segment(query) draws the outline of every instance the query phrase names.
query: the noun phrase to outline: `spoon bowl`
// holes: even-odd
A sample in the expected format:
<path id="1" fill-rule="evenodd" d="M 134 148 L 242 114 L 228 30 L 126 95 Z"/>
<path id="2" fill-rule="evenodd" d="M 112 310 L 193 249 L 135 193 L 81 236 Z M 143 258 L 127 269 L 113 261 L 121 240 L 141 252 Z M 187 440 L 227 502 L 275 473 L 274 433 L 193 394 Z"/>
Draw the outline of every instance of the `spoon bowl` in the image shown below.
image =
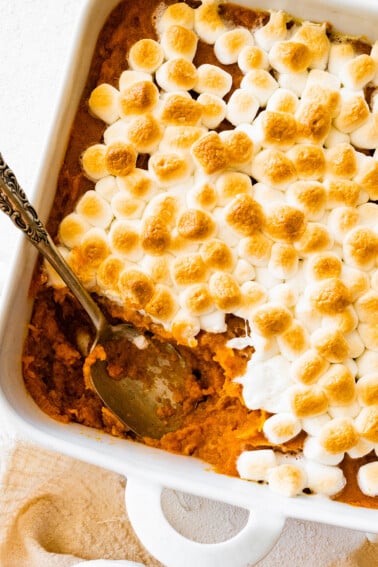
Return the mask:
<path id="1" fill-rule="evenodd" d="M 107 407 L 138 437 L 148 437 L 159 439 L 165 434 L 179 428 L 183 418 L 182 400 L 187 380 L 191 374 L 183 357 L 173 345 L 142 333 L 130 323 L 111 325 L 97 304 L 83 286 L 60 253 L 19 184 L 14 174 L 0 154 L 0 209 L 11 218 L 14 223 L 52 266 L 87 313 L 96 331 L 96 335 L 85 363 L 84 368 L 93 388 Z"/>

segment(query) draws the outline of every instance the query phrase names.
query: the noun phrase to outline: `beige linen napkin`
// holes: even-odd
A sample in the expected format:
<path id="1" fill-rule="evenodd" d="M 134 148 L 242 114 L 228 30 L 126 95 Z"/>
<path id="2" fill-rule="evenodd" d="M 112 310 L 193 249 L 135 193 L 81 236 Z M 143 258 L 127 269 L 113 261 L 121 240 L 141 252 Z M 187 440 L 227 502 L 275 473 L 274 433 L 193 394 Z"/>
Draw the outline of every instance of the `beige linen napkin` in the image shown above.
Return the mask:
<path id="1" fill-rule="evenodd" d="M 141 563 L 148 567 L 160 567 L 160 563 L 150 556 L 137 539 L 127 518 L 124 501 L 125 480 L 122 476 L 33 445 L 23 440 L 9 442 L 1 448 L 0 487 L 0 567 L 72 567 L 83 561 L 99 559 L 130 560 Z M 266 558 L 258 563 L 258 567 L 378 567 L 378 545 L 368 541 L 364 534 L 308 522 L 288 521 L 278 544 Z M 168 518 L 183 535 L 207 535 L 201 540 L 210 541 L 221 533 L 231 535 L 237 531 L 245 515 L 238 514 L 238 510 L 225 505 L 169 491 L 163 497 L 164 508 Z"/>

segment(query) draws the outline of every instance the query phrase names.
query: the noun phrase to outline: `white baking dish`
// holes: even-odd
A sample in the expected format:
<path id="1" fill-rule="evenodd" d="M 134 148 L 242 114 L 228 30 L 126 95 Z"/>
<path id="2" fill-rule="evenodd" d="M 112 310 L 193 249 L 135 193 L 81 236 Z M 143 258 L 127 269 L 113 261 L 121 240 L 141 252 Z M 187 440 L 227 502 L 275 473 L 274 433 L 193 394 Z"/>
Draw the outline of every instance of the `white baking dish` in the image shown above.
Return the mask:
<path id="1" fill-rule="evenodd" d="M 286 517 L 323 522 L 353 529 L 378 533 L 378 511 L 353 507 L 317 496 L 303 496 L 292 499 L 276 496 L 267 487 L 213 473 L 207 465 L 194 459 L 175 455 L 112 437 L 77 424 L 63 425 L 51 419 L 38 408 L 25 390 L 21 373 L 21 352 L 31 308 L 28 290 L 37 252 L 20 235 L 15 263 L 2 299 L 2 319 L 0 325 L 0 411 L 6 412 L 29 437 L 44 446 L 126 475 L 128 479 L 126 499 L 129 516 L 139 537 L 152 554 L 169 567 L 219 567 L 241 567 L 257 561 L 267 553 L 280 535 Z M 57 104 L 57 108 L 36 185 L 32 190 L 34 203 L 42 219 L 46 219 L 52 202 L 55 184 L 63 157 L 70 128 L 85 82 L 97 36 L 108 14 L 119 0 L 88 0 L 81 15 L 79 30 L 73 49 L 62 92 Z M 174 531 L 164 517 L 160 504 L 160 495 L 163 486 L 245 507 L 251 511 L 248 523 L 236 537 L 225 542 L 207 545 L 191 542 Z M 374 0 L 255 0 L 239 0 L 240 4 L 263 8 L 281 8 L 298 16 L 319 21 L 328 20 L 343 32 L 364 35 L 373 40 L 378 27 L 378 3 Z"/>

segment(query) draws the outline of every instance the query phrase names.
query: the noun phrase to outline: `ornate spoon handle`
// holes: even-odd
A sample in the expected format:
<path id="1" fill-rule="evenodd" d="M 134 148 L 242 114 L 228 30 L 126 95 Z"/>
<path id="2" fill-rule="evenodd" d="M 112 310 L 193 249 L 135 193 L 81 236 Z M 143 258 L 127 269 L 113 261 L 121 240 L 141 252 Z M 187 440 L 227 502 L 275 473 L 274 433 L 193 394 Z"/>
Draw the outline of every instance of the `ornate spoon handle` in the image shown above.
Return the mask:
<path id="1" fill-rule="evenodd" d="M 21 230 L 28 239 L 49 262 L 59 275 L 84 308 L 92 321 L 98 333 L 108 327 L 108 323 L 97 305 L 89 294 L 84 288 L 61 255 L 37 214 L 35 210 L 28 200 L 26 195 L 20 186 L 13 172 L 6 163 L 0 152 L 0 209 L 9 216 L 17 228 Z"/>

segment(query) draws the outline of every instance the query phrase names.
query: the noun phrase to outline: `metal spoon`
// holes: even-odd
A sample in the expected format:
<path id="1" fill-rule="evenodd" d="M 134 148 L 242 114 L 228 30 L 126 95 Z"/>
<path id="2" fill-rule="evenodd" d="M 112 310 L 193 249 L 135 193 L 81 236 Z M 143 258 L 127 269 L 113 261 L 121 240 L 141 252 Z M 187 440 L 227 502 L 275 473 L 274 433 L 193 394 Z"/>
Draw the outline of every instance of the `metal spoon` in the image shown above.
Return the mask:
<path id="1" fill-rule="evenodd" d="M 152 338 L 144 337 L 143 341 L 144 345 L 142 362 L 143 367 L 139 369 L 138 375 L 143 374 L 143 380 L 126 376 L 115 379 L 109 376 L 107 362 L 98 360 L 91 365 L 90 376 L 94 389 L 107 407 L 130 429 L 138 436 L 160 439 L 165 433 L 178 429 L 182 419 L 182 407 L 178 400 L 184 392 L 185 382 L 189 374 L 187 366 L 181 355 L 171 344 Z M 0 152 L 0 209 L 8 215 L 15 224 L 53 267 L 85 310 L 94 326 L 96 334 L 91 351 L 98 345 L 106 346 L 115 341 L 130 341 L 137 345 L 136 339 L 142 334 L 130 324 L 111 325 L 90 295 L 85 289 L 61 255 L 18 182 L 14 174 L 4 161 Z"/>

